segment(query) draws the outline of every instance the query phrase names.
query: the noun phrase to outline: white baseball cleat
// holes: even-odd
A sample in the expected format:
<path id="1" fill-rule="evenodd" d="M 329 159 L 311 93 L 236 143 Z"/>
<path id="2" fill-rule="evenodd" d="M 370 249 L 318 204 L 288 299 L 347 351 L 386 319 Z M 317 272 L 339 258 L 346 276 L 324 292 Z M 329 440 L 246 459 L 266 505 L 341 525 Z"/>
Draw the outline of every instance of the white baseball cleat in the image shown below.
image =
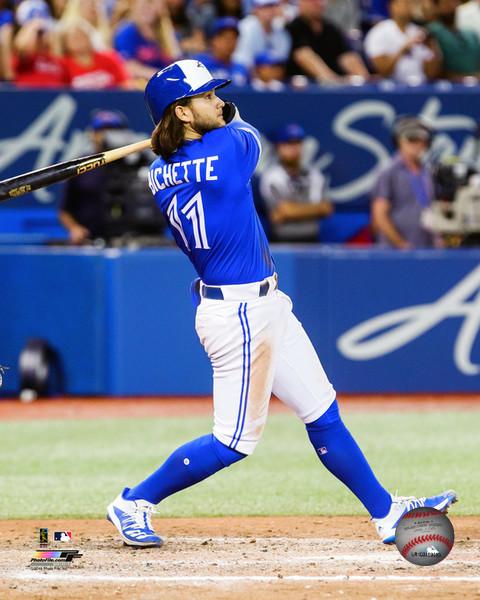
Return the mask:
<path id="1" fill-rule="evenodd" d="M 452 490 L 448 490 L 436 496 L 419 498 L 409 497 L 392 496 L 392 505 L 388 514 L 384 517 L 380 519 L 371 519 L 375 524 L 377 532 L 382 540 L 384 544 L 393 544 L 395 541 L 395 534 L 398 523 L 404 514 L 415 508 L 424 507 L 434 508 L 446 514 L 449 506 L 457 501 L 457 493 Z"/>
<path id="2" fill-rule="evenodd" d="M 162 546 L 163 540 L 154 532 L 151 522 L 151 516 L 154 511 L 154 505 L 146 500 L 125 500 L 124 494 L 130 490 L 126 487 L 121 494 L 107 507 L 107 519 L 116 527 L 125 543 L 131 546 L 143 547 Z"/>

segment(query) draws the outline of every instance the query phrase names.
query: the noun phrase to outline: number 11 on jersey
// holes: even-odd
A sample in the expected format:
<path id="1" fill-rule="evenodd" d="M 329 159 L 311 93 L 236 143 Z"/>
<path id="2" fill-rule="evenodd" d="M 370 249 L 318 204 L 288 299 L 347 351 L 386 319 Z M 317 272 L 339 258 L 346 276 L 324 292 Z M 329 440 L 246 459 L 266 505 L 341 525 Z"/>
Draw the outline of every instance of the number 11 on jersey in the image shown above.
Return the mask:
<path id="1" fill-rule="evenodd" d="M 192 224 L 195 246 L 196 249 L 210 249 L 206 233 L 205 218 L 201 193 L 200 191 L 193 196 L 181 210 L 181 212 Z M 184 243 L 188 251 L 191 251 L 178 212 L 177 195 L 174 195 L 167 209 L 167 215 L 171 224 L 178 232 L 181 236 Z"/>

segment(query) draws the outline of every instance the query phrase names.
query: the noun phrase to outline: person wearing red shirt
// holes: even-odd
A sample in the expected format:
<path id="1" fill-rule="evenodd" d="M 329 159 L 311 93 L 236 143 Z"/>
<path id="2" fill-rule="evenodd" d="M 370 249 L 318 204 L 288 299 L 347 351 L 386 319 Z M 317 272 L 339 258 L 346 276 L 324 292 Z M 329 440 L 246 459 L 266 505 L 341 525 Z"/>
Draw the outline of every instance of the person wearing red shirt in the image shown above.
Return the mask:
<path id="1" fill-rule="evenodd" d="M 51 22 L 41 18 L 34 18 L 23 25 L 18 32 L 14 41 L 14 50 L 13 65 L 15 76 L 14 80 L 17 86 L 34 87 L 55 87 L 68 85 L 68 80 L 66 70 L 62 59 L 54 55 L 53 48 L 54 43 Z"/>
<path id="2" fill-rule="evenodd" d="M 63 59 L 67 74 L 69 85 L 76 89 L 90 89 L 129 88 L 129 78 L 120 56 L 114 51 L 95 51 L 93 41 L 93 27 L 86 21 L 79 18 L 69 20 L 63 25 L 60 31 L 60 40 L 63 53 Z"/>

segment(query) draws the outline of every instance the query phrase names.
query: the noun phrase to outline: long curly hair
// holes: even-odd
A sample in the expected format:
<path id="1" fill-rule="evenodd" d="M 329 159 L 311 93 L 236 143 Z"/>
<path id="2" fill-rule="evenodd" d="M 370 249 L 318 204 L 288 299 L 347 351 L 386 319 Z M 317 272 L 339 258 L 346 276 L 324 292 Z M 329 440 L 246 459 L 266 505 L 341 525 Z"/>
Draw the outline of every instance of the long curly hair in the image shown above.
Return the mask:
<path id="1" fill-rule="evenodd" d="M 179 100 L 168 106 L 164 113 L 162 118 L 153 131 L 151 138 L 151 143 L 154 153 L 161 156 L 167 161 L 175 151 L 182 145 L 184 138 L 184 125 L 180 119 L 176 116 L 175 111 L 176 106 L 187 106 L 190 102 L 191 98 L 185 98 Z"/>

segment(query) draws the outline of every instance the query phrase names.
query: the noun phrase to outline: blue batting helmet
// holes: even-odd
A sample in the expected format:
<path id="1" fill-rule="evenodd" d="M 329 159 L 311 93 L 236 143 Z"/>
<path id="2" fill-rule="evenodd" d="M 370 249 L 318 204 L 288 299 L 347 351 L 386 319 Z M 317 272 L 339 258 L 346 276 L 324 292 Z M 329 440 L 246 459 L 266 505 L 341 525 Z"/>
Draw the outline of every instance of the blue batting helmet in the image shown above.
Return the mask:
<path id="1" fill-rule="evenodd" d="M 187 59 L 178 61 L 156 73 L 149 81 L 145 89 L 145 99 L 149 113 L 155 125 L 162 119 L 165 109 L 176 100 L 193 96 L 228 85 L 232 81 L 225 79 L 214 79 L 206 67 L 198 60 Z"/>

